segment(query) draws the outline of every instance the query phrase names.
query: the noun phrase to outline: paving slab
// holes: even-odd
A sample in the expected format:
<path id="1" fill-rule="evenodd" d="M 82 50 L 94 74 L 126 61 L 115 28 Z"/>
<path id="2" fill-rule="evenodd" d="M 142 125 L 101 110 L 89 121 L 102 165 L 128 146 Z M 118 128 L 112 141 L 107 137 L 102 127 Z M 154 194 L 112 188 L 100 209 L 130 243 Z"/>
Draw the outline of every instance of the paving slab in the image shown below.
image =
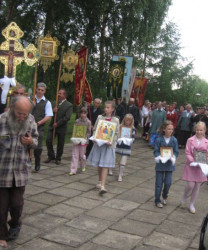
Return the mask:
<path id="1" fill-rule="evenodd" d="M 166 216 L 168 215 L 161 213 L 155 212 L 139 209 L 137 209 L 135 210 L 126 217 L 133 220 L 136 220 L 152 224 L 159 224 L 168 217 Z"/>
<path id="2" fill-rule="evenodd" d="M 44 213 L 40 213 L 38 214 L 24 218 L 24 224 L 25 224 L 38 229 L 42 231 L 42 232 L 47 231 L 62 224 L 63 224 L 68 221 L 68 220 L 64 218 L 58 217 Z"/>
<path id="3" fill-rule="evenodd" d="M 90 216 L 99 218 L 111 221 L 117 221 L 126 215 L 127 213 L 128 212 L 116 209 L 108 208 L 110 207 L 99 206 L 85 213 Z"/>
<path id="4" fill-rule="evenodd" d="M 92 217 L 90 216 L 84 215 L 82 215 L 78 217 L 73 219 L 69 222 L 68 221 L 65 225 L 73 227 L 84 230 L 97 234 L 103 231 L 109 227 L 113 222 L 106 220 L 101 219 Z"/>
<path id="5" fill-rule="evenodd" d="M 23 249 L 22 246 L 20 246 L 14 249 L 21 250 L 53 250 L 74 250 L 75 248 L 68 246 L 54 243 L 50 241 L 38 238 L 37 238 L 30 241 L 25 244 Z"/>
<path id="6" fill-rule="evenodd" d="M 76 197 L 69 199 L 63 202 L 65 204 L 71 206 L 79 207 L 85 209 L 91 209 L 100 205 L 104 202 L 96 200 L 95 200 L 88 198 L 77 196 Z"/>
<path id="7" fill-rule="evenodd" d="M 156 225 L 146 223 L 134 220 L 128 219 L 124 218 L 126 219 L 123 219 L 118 222 L 113 224 L 110 228 L 115 230 L 123 232 L 140 236 L 144 237 L 149 235 L 156 227 Z"/>
<path id="8" fill-rule="evenodd" d="M 81 214 L 84 210 L 79 208 L 72 207 L 64 204 L 59 204 L 52 206 L 45 210 L 45 213 L 55 216 L 64 218 L 68 219 L 72 219 L 72 218 Z"/>
<path id="9" fill-rule="evenodd" d="M 77 247 L 89 240 L 94 236 L 94 234 L 90 232 L 66 226 L 62 226 L 57 228 L 50 233 L 46 234 L 47 235 L 42 236 L 42 238 L 53 242 L 59 243 L 70 246 L 75 247 Z"/>
<path id="10" fill-rule="evenodd" d="M 161 249 L 172 250 L 182 250 L 187 248 L 189 243 L 188 239 L 184 238 L 181 237 L 181 238 L 173 236 L 168 234 L 164 234 L 157 232 L 153 232 L 150 236 L 145 239 L 145 244 L 153 246 L 158 247 Z"/>
<path id="11" fill-rule="evenodd" d="M 31 196 L 28 198 L 26 199 L 28 200 L 37 202 L 48 205 L 55 205 L 57 203 L 61 203 L 59 202 L 63 201 L 67 199 L 67 197 L 55 195 L 53 194 L 47 193 L 43 192 L 45 193 L 41 193 L 36 195 Z"/>
<path id="12" fill-rule="evenodd" d="M 92 241 L 97 244 L 106 246 L 118 249 L 124 249 L 126 250 L 131 249 L 138 244 L 141 239 L 143 239 L 139 236 L 133 235 L 126 233 L 120 232 L 113 230 L 109 230 L 109 229 L 107 230 L 93 239 Z"/>
<path id="13" fill-rule="evenodd" d="M 139 204 L 135 202 L 128 201 L 116 199 L 112 199 L 108 201 L 103 204 L 103 206 L 104 206 L 108 207 L 122 210 L 126 211 L 130 211 L 133 210 L 139 206 Z"/>

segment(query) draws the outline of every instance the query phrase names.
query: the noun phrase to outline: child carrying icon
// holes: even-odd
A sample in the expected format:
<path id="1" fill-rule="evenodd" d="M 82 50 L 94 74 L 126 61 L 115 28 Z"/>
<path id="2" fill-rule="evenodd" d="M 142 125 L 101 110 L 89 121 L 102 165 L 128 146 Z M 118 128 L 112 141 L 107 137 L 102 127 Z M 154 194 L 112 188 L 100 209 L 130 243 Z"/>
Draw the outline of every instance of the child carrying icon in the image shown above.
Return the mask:
<path id="1" fill-rule="evenodd" d="M 186 181 L 186 185 L 183 196 L 181 200 L 181 207 L 185 209 L 187 199 L 189 195 L 190 193 L 191 195 L 190 200 L 189 211 L 190 213 L 195 214 L 196 212 L 195 205 L 194 205 L 199 193 L 200 187 L 202 183 L 207 181 L 207 170 L 208 148 L 208 141 L 205 136 L 206 132 L 206 125 L 205 123 L 200 121 L 195 126 L 195 130 L 196 134 L 188 139 L 186 146 L 185 152 L 186 158 L 186 162 L 184 170 L 182 179 Z"/>
<path id="2" fill-rule="evenodd" d="M 166 120 L 161 126 L 160 129 L 159 134 L 160 134 L 156 141 L 154 150 L 154 154 L 156 163 L 155 170 L 156 170 L 155 189 L 155 205 L 159 208 L 161 208 L 168 203 L 167 202 L 168 195 L 172 180 L 172 173 L 175 169 L 175 165 L 176 157 L 178 157 L 178 143 L 176 138 L 172 135 L 174 130 L 174 127 L 171 121 Z M 162 202 L 161 199 L 161 192 L 162 194 Z"/>
<path id="3" fill-rule="evenodd" d="M 119 172 L 118 181 L 121 182 L 122 180 L 124 168 L 126 165 L 128 156 L 132 155 L 131 154 L 131 146 L 134 140 L 136 132 L 136 130 L 134 127 L 134 119 L 132 115 L 133 114 L 126 114 L 120 126 L 120 132 L 118 142 L 117 140 L 116 152 L 118 155 Z"/>
<path id="4" fill-rule="evenodd" d="M 116 125 L 115 126 L 115 131 L 113 139 L 111 144 L 109 141 L 108 141 L 101 145 L 98 145 L 98 140 L 97 142 L 94 138 L 94 144 L 92 149 L 89 155 L 88 160 L 91 164 L 93 166 L 97 166 L 98 168 L 98 183 L 96 186 L 99 190 L 99 192 L 101 195 L 107 192 L 105 186 L 108 170 L 109 169 L 111 169 L 115 167 L 115 150 L 117 138 L 119 131 L 119 119 L 114 116 L 115 107 L 115 103 L 112 101 L 106 101 L 105 104 L 104 112 L 106 112 L 102 115 L 99 115 L 93 128 L 94 134 L 93 132 L 93 137 L 95 138 L 96 130 L 98 126 L 99 121 L 106 121 L 111 122 Z M 107 137 L 104 136 L 106 139 Z M 108 132 L 111 133 L 111 131 Z"/>
<path id="5" fill-rule="evenodd" d="M 91 134 L 91 123 L 89 119 L 87 117 L 87 109 L 83 107 L 82 107 L 80 111 L 80 118 L 79 118 L 75 121 L 74 125 L 86 126 L 86 133 L 82 138 L 81 132 L 82 134 L 81 126 L 80 128 L 77 132 L 77 137 L 79 138 L 71 138 L 72 142 L 73 142 L 72 155 L 71 167 L 69 175 L 71 176 L 76 174 L 78 168 L 79 162 L 80 160 L 80 166 L 82 170 L 82 172 L 85 172 L 86 168 L 85 169 L 86 163 L 86 157 L 85 152 L 86 154 L 86 148 L 88 143 L 88 139 Z"/>

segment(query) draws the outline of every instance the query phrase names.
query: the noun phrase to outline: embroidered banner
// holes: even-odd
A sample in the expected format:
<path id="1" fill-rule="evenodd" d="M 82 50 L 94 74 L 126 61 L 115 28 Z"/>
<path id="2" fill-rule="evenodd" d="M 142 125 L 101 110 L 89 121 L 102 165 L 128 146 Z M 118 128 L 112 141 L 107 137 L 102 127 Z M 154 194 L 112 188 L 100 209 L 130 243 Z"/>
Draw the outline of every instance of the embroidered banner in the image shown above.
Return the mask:
<path id="1" fill-rule="evenodd" d="M 84 89 L 85 85 L 86 73 L 86 66 L 88 50 L 86 47 L 83 47 L 78 53 L 78 64 L 76 65 L 75 76 L 75 103 L 78 107 L 82 102 L 82 96 Z"/>
<path id="2" fill-rule="evenodd" d="M 135 77 L 134 85 L 132 90 L 131 97 L 136 98 L 134 99 L 138 100 L 138 107 L 141 108 L 143 104 L 144 94 L 145 96 L 146 89 L 149 79 L 142 77 L 144 78 L 139 77 Z"/>
<path id="3" fill-rule="evenodd" d="M 125 68 L 123 80 L 122 89 L 122 98 L 125 98 L 127 100 L 129 99 L 131 92 L 129 92 L 129 88 L 130 84 L 131 76 L 133 62 L 133 58 L 134 57 L 130 56 L 114 55 L 113 56 L 112 60 L 115 61 L 124 61 L 125 63 Z M 133 85 L 134 84 L 132 84 L 131 89 Z"/>
<path id="4" fill-rule="evenodd" d="M 85 79 L 85 81 L 84 94 L 85 100 L 86 102 L 91 103 L 93 99 L 93 98 L 90 85 L 87 79 Z"/>
<path id="5" fill-rule="evenodd" d="M 107 97 L 109 97 L 111 96 L 116 99 L 121 98 L 122 94 L 123 76 L 124 78 L 125 62 L 123 61 L 111 61 L 110 65 L 109 76 L 107 87 Z"/>

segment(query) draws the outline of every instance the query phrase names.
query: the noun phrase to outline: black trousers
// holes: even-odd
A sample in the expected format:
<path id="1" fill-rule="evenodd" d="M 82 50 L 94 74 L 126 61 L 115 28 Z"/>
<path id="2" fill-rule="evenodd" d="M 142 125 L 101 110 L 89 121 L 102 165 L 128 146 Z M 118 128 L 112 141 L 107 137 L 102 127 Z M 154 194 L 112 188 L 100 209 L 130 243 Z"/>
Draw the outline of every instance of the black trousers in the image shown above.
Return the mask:
<path id="1" fill-rule="evenodd" d="M 8 213 L 10 210 L 11 219 L 8 223 L 9 223 L 10 227 L 14 228 L 18 227 L 21 223 L 21 218 L 24 202 L 24 201 L 23 197 L 25 189 L 25 186 L 20 187 L 2 188 L 0 188 L 0 240 L 6 240 L 8 235 L 8 229 L 7 224 Z"/>
<path id="2" fill-rule="evenodd" d="M 184 146 L 185 146 L 188 139 L 191 135 L 191 131 L 186 131 L 180 130 L 178 136 L 178 144 Z"/>
<path id="3" fill-rule="evenodd" d="M 65 137 L 66 133 L 55 132 L 55 136 L 57 136 L 57 148 L 56 157 L 55 154 L 53 146 L 53 130 L 48 130 L 47 139 L 46 138 L 46 143 L 48 154 L 48 158 L 53 160 L 54 159 L 61 161 L 61 159 L 63 152 L 65 140 Z"/>

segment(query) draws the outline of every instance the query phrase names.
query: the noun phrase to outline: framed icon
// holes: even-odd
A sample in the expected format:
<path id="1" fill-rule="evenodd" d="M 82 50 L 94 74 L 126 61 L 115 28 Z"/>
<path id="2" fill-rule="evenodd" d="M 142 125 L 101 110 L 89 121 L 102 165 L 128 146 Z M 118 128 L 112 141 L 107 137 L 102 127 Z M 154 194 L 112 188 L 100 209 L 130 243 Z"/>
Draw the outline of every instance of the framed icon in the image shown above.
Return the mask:
<path id="1" fill-rule="evenodd" d="M 173 155 L 173 148 L 171 147 L 160 147 L 160 153 L 161 157 L 168 158 L 172 157 Z"/>
<path id="2" fill-rule="evenodd" d="M 87 126 L 83 125 L 80 125 L 74 124 L 73 128 L 73 132 L 72 137 L 75 138 L 81 138 L 85 139 L 86 136 Z"/>
<path id="3" fill-rule="evenodd" d="M 198 163 L 208 164 L 207 163 L 207 152 L 205 151 L 201 151 L 195 150 L 194 153 L 194 161 Z"/>
<path id="4" fill-rule="evenodd" d="M 127 127 L 121 127 L 120 132 L 120 137 L 123 138 L 131 138 L 132 136 L 132 129 Z"/>
<path id="5" fill-rule="evenodd" d="M 103 120 L 99 120 L 96 130 L 95 135 L 95 139 L 104 140 L 104 141 L 112 143 L 115 133 L 116 127 L 117 126 L 116 123 L 108 121 Z"/>

